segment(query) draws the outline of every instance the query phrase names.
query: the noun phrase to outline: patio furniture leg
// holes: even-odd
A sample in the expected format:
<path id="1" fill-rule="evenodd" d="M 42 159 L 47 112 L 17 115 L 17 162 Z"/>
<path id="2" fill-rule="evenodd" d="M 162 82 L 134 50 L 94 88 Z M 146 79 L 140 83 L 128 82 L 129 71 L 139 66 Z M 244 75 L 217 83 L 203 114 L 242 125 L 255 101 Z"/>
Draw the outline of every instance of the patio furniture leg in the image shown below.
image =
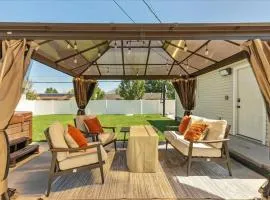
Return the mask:
<path id="1" fill-rule="evenodd" d="M 187 176 L 189 176 L 191 166 L 192 160 L 192 156 L 193 142 L 190 142 L 189 146 L 188 159 L 187 172 Z"/>
<path id="2" fill-rule="evenodd" d="M 46 193 L 46 197 L 48 197 L 50 193 L 52 181 L 53 181 L 53 176 L 55 171 L 56 163 L 56 155 L 57 154 L 53 153 L 53 156 L 51 164 L 49 177 L 48 182 L 47 192 Z"/>
<path id="3" fill-rule="evenodd" d="M 168 140 L 166 140 L 166 151 L 168 148 Z"/>
<path id="4" fill-rule="evenodd" d="M 114 142 L 115 151 L 117 151 L 117 143 L 115 139 Z"/>
<path id="5" fill-rule="evenodd" d="M 225 153 L 226 157 L 226 161 L 229 173 L 230 176 L 232 176 L 231 164 L 229 152 L 228 147 L 228 145 L 226 141 L 224 144 Z"/>
<path id="6" fill-rule="evenodd" d="M 97 145 L 98 158 L 100 169 L 101 176 L 102 182 L 103 185 L 104 183 L 104 178 L 103 165 L 101 151 L 100 144 L 98 147 Z"/>
<path id="7" fill-rule="evenodd" d="M 3 197 L 1 199 L 5 200 L 9 200 L 10 199 L 8 193 L 9 192 L 5 192 L 5 193 L 1 195 Z"/>
<path id="8" fill-rule="evenodd" d="M 126 137 L 126 132 L 124 132 L 124 140 L 122 146 L 124 149 Z"/>

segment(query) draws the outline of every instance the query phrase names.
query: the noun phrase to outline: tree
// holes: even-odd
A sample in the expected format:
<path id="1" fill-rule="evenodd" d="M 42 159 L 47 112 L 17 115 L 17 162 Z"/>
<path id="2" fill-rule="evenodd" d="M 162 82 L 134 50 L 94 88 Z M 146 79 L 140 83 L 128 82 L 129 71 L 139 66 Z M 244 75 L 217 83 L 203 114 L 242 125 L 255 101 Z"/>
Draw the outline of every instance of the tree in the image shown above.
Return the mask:
<path id="1" fill-rule="evenodd" d="M 105 92 L 97 85 L 94 90 L 93 94 L 91 98 L 91 100 L 100 100 L 104 98 L 105 94 Z"/>
<path id="2" fill-rule="evenodd" d="M 168 99 L 175 99 L 175 91 L 173 85 L 172 86 L 171 82 L 162 80 L 147 80 L 145 83 L 145 92 L 150 93 L 161 93 L 163 89 L 163 85 L 165 84 L 167 89 L 167 91 L 166 95 Z"/>
<path id="3" fill-rule="evenodd" d="M 30 81 L 29 80 L 26 84 L 25 91 L 27 101 L 28 100 L 36 100 L 37 98 L 37 94 L 35 90 L 33 88 L 33 83 Z"/>
<path id="4" fill-rule="evenodd" d="M 57 94 L 58 92 L 55 88 L 49 87 L 51 88 L 46 88 L 45 93 L 48 94 Z"/>
<path id="5" fill-rule="evenodd" d="M 137 100 L 142 98 L 145 92 L 144 81 L 138 80 L 131 81 L 127 80 L 122 80 L 117 90 L 119 95 L 125 99 L 126 100 Z"/>
<path id="6" fill-rule="evenodd" d="M 74 89 L 73 88 L 71 89 L 66 93 L 69 94 L 74 94 Z"/>

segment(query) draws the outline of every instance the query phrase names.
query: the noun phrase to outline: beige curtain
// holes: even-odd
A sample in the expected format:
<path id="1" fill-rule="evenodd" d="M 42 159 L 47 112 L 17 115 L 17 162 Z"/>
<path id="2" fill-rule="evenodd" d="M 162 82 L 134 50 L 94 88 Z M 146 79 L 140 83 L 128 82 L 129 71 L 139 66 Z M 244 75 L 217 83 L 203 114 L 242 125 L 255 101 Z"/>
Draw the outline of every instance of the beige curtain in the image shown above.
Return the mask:
<path id="1" fill-rule="evenodd" d="M 97 82 L 93 80 L 88 80 L 81 78 L 74 78 L 73 81 L 74 92 L 76 101 L 78 108 L 77 115 L 85 115 L 85 109 L 90 99 L 93 94 Z"/>
<path id="2" fill-rule="evenodd" d="M 270 119 L 270 42 L 268 41 L 262 41 L 259 39 L 257 39 L 252 41 L 248 41 L 243 44 L 243 48 L 248 52 L 251 65 L 260 89 L 265 101 L 266 108 L 268 116 L 269 121 Z"/>
<path id="3" fill-rule="evenodd" d="M 31 56 L 36 46 L 33 42 L 27 44 L 26 40 L 3 40 L 2 43 L 2 57 L 0 61 L 0 109 L 1 107 L 0 116 L 0 194 L 6 193 L 7 189 L 7 180 L 9 159 L 8 144 L 7 138 L 5 133 L 5 129 L 9 121 L 13 114 L 22 92 L 23 80 L 28 68 L 30 62 Z"/>
<path id="4" fill-rule="evenodd" d="M 190 115 L 192 110 L 194 110 L 195 104 L 196 95 L 195 93 L 197 84 L 196 83 L 196 79 L 194 78 L 187 78 L 185 79 L 180 79 L 173 81 L 172 82 L 173 85 L 178 95 L 182 105 L 185 110 L 184 115 Z"/>

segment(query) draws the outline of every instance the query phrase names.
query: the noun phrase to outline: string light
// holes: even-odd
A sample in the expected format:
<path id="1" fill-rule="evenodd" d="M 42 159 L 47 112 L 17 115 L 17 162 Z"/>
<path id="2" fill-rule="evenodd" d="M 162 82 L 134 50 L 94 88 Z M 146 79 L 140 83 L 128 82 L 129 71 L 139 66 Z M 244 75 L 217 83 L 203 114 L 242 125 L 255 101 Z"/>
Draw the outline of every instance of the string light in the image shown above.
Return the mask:
<path id="1" fill-rule="evenodd" d="M 186 68 L 189 69 L 189 67 L 188 58 L 187 61 Z"/>
<path id="2" fill-rule="evenodd" d="M 114 46 L 115 50 L 117 48 L 117 44 L 115 40 Z"/>
<path id="3" fill-rule="evenodd" d="M 98 57 L 102 56 L 101 55 L 100 51 L 98 51 Z"/>
<path id="4" fill-rule="evenodd" d="M 78 49 L 77 44 L 77 42 L 75 40 L 74 45 L 74 49 L 77 50 Z"/>
<path id="5" fill-rule="evenodd" d="M 76 57 L 75 56 L 73 61 L 76 65 L 77 63 L 78 62 Z"/>
<path id="6" fill-rule="evenodd" d="M 205 55 L 207 56 L 209 53 L 208 46 L 206 44 Z"/>
<path id="7" fill-rule="evenodd" d="M 67 45 L 67 49 L 70 49 L 71 47 L 72 46 L 68 43 Z"/>
<path id="8" fill-rule="evenodd" d="M 184 50 L 186 53 L 188 49 L 186 41 L 185 40 Z"/>
<path id="9" fill-rule="evenodd" d="M 131 48 L 129 46 L 128 50 L 128 54 L 131 54 Z"/>

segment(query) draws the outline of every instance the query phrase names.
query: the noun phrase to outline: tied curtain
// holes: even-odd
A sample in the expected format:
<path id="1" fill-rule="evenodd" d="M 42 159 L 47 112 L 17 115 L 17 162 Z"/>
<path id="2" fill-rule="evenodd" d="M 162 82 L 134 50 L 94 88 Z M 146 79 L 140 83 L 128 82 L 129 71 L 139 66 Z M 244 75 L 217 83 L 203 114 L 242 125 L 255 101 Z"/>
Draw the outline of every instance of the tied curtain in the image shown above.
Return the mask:
<path id="1" fill-rule="evenodd" d="M 255 76 L 261 92 L 265 101 L 266 108 L 268 116 L 269 121 L 270 119 L 270 42 L 268 41 L 262 41 L 259 39 L 257 39 L 252 41 L 248 41 L 243 44 L 243 48 L 247 51 L 249 55 L 249 59 Z"/>
<path id="2" fill-rule="evenodd" d="M 24 78 L 27 72 L 30 62 L 32 53 L 33 53 L 35 48 L 38 48 L 34 42 L 27 43 L 26 40 L 3 40 L 1 44 L 1 50 L 2 56 L 0 60 L 0 106 L 1 110 L 0 115 L 0 195 L 6 194 L 7 190 L 7 180 L 9 160 L 9 149 L 7 136 L 5 130 L 12 116 L 23 91 L 23 86 Z"/>
<path id="3" fill-rule="evenodd" d="M 84 79 L 82 78 L 74 78 L 73 81 L 74 92 L 76 101 L 78 108 L 77 115 L 85 115 L 85 109 L 88 103 L 94 92 L 95 87 L 97 83 L 96 81 Z"/>
<path id="4" fill-rule="evenodd" d="M 180 79 L 173 81 L 172 82 L 173 85 L 178 95 L 182 105 L 185 110 L 184 115 L 190 115 L 192 110 L 194 110 L 195 104 L 196 95 L 195 93 L 197 84 L 196 83 L 196 79 L 194 78 L 187 78 L 185 79 Z"/>

